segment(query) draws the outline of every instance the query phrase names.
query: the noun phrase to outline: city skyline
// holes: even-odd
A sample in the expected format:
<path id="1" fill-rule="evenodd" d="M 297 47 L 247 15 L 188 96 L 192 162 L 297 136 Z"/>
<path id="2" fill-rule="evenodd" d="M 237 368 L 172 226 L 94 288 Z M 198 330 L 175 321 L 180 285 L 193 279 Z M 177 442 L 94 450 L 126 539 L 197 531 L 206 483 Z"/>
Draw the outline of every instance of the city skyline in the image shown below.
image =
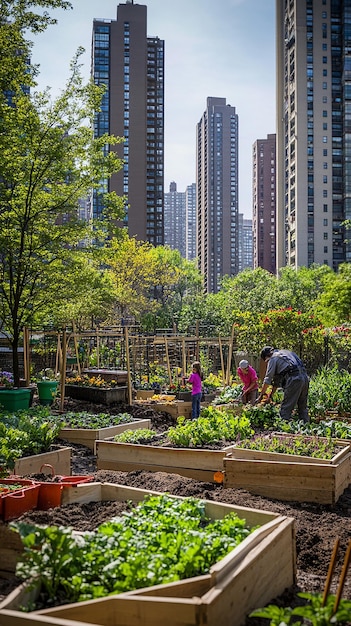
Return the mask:
<path id="1" fill-rule="evenodd" d="M 275 0 L 221 0 L 221 10 L 208 0 L 177 0 L 177 9 L 162 0 L 146 0 L 135 3 L 147 5 L 148 34 L 165 39 L 165 192 L 174 179 L 180 192 L 195 181 L 196 127 L 206 104 L 206 97 L 225 97 L 228 104 L 235 107 L 239 117 L 239 211 L 247 217 L 252 217 L 252 147 L 256 139 L 275 131 Z M 78 0 L 72 0 L 73 11 L 56 10 L 49 13 L 58 19 L 58 25 L 49 27 L 47 32 L 34 38 L 32 61 L 40 66 L 38 81 L 39 90 L 49 86 L 54 97 L 64 88 L 69 72 L 69 64 L 79 46 L 84 46 L 82 73 L 87 80 L 90 74 L 90 53 L 93 19 L 116 19 L 118 4 L 125 4 L 114 0 L 85 0 L 84 5 Z"/>

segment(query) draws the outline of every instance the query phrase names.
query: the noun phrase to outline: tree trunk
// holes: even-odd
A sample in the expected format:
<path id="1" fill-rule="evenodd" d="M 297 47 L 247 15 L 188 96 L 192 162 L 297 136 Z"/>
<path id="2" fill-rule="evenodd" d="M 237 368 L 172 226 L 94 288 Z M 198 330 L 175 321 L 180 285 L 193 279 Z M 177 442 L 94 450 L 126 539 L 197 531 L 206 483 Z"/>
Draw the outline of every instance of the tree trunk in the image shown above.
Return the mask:
<path id="1" fill-rule="evenodd" d="M 18 351 L 19 345 L 19 332 L 15 330 L 12 339 L 10 343 L 12 348 L 12 362 L 13 366 L 14 386 L 16 387 L 20 387 L 20 378 L 19 359 L 19 355 Z"/>

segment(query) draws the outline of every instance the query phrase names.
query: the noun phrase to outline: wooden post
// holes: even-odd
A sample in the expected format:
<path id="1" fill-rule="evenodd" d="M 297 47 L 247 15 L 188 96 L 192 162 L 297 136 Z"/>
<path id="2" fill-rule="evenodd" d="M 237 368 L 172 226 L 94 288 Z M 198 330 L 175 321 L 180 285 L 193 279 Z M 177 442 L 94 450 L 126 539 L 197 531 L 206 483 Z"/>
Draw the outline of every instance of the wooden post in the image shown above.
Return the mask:
<path id="1" fill-rule="evenodd" d="M 185 340 L 183 337 L 182 342 L 182 364 L 183 376 L 185 376 L 187 372 L 186 354 L 185 345 Z"/>
<path id="2" fill-rule="evenodd" d="M 128 394 L 128 398 L 130 406 L 132 403 L 132 387 L 130 371 L 130 363 L 129 346 L 128 327 L 126 326 L 124 327 L 125 343 L 126 360 L 127 370 Z"/>
<path id="3" fill-rule="evenodd" d="M 221 363 L 222 379 L 223 385 L 225 385 L 226 380 L 225 373 L 224 362 L 223 349 L 221 337 L 219 337 L 219 343 L 220 359 Z"/>
<path id="4" fill-rule="evenodd" d="M 63 411 L 64 407 L 65 389 L 66 367 L 67 345 L 67 337 L 66 328 L 64 328 L 62 335 L 62 355 L 60 371 L 60 410 Z"/>
<path id="5" fill-rule="evenodd" d="M 200 321 L 196 320 L 196 360 L 199 361 L 200 354 L 199 347 L 199 322 Z"/>
<path id="6" fill-rule="evenodd" d="M 229 345 L 228 356 L 227 367 L 226 384 L 229 385 L 230 381 L 230 376 L 232 357 L 233 352 L 234 332 L 234 325 L 233 323 L 232 328 L 231 337 Z"/>
<path id="7" fill-rule="evenodd" d="M 99 358 L 99 331 L 97 327 L 96 332 L 96 356 L 97 362 L 96 366 L 99 370 L 100 359 Z"/>
<path id="8" fill-rule="evenodd" d="M 56 353 L 55 370 L 55 374 L 56 374 L 61 371 L 62 359 L 62 353 L 60 336 L 60 332 L 58 332 L 57 339 L 57 349 Z"/>
<path id="9" fill-rule="evenodd" d="M 169 384 L 172 385 L 172 376 L 170 364 L 168 346 L 168 341 L 166 336 L 165 339 L 165 350 L 167 367 L 169 380 Z"/>
<path id="10" fill-rule="evenodd" d="M 79 358 L 79 353 L 78 344 L 77 340 L 76 329 L 74 321 L 72 321 L 72 325 L 74 342 L 75 353 L 77 361 L 77 369 L 79 376 L 81 372 L 81 370 Z"/>

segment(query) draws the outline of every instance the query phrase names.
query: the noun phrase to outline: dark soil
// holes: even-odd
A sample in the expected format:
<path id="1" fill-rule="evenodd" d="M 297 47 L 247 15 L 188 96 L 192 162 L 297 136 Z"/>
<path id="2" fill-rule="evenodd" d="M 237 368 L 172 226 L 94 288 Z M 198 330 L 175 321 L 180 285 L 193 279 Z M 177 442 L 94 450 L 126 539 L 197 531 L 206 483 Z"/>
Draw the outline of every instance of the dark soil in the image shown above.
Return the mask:
<path id="1" fill-rule="evenodd" d="M 93 474 L 96 481 L 110 482 L 182 496 L 193 496 L 215 501 L 269 511 L 294 518 L 296 525 L 297 578 L 295 587 L 288 590 L 274 602 L 286 606 L 292 606 L 302 601 L 297 597 L 297 592 L 323 592 L 333 549 L 336 539 L 340 538 L 340 544 L 335 572 L 333 576 L 330 593 L 336 593 L 346 551 L 351 538 L 351 486 L 347 489 L 334 506 L 305 503 L 284 502 L 250 494 L 246 490 L 226 488 L 220 485 L 201 482 L 177 475 L 157 472 L 137 471 L 128 473 L 105 470 L 96 471 L 96 460 L 90 450 L 82 446 L 73 445 L 72 475 Z M 41 524 L 55 524 L 66 525 L 82 531 L 93 530 L 103 521 L 119 514 L 124 505 L 120 503 L 106 502 L 107 503 L 71 504 L 45 511 L 33 511 L 23 516 L 20 520 Z M 150 409 L 131 407 L 114 407 L 108 408 L 83 402 L 66 400 L 65 410 L 115 413 L 125 411 L 132 413 L 136 417 L 149 417 L 152 421 L 152 428 L 162 432 L 175 422 L 166 414 L 157 413 Z M 351 567 L 344 583 L 342 598 L 351 599 Z M 7 594 L 15 581 L 0 581 L 0 597 Z M 247 625 L 254 626 L 267 625 L 268 621 L 252 618 L 247 620 Z"/>

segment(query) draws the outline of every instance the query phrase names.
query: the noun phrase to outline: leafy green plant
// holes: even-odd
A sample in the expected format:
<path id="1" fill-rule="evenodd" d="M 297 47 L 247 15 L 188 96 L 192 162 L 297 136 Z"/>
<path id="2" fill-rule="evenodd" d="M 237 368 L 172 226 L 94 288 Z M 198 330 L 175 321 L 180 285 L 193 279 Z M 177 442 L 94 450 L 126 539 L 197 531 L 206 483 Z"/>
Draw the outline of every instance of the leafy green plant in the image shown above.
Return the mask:
<path id="1" fill-rule="evenodd" d="M 18 563 L 16 573 L 21 579 L 39 581 L 46 596 L 45 605 L 50 606 L 58 601 L 67 603 L 95 598 L 152 585 L 171 582 L 207 573 L 210 567 L 226 555 L 250 534 L 255 528 L 248 529 L 244 519 L 238 517 L 233 511 L 220 520 L 211 520 L 206 516 L 204 502 L 195 498 L 176 499 L 164 494 L 147 497 L 132 510 L 128 510 L 112 520 L 101 525 L 96 531 L 82 534 L 73 533 L 69 528 L 47 527 L 39 528 L 15 522 L 10 525 L 20 533 L 25 549 L 22 560 Z"/>
<path id="2" fill-rule="evenodd" d="M 307 600 L 306 604 L 294 608 L 288 607 L 285 608 L 274 605 L 269 605 L 263 608 L 254 610 L 249 617 L 262 617 L 270 620 L 270 626 L 278 626 L 294 624 L 294 626 L 300 626 L 303 624 L 309 624 L 312 626 L 325 626 L 333 624 L 335 626 L 342 623 L 349 623 L 351 611 L 351 601 L 342 599 L 340 600 L 339 605 L 336 611 L 334 610 L 335 602 L 335 595 L 329 595 L 324 605 L 323 602 L 323 594 L 302 593 L 298 593 L 298 596 Z M 301 621 L 295 620 L 298 617 L 305 618 Z"/>
<path id="3" fill-rule="evenodd" d="M 239 438 L 251 436 L 254 432 L 247 417 L 243 416 L 235 416 L 229 411 L 220 410 L 210 405 L 210 407 L 202 409 L 200 417 L 195 420 L 187 420 L 183 417 L 179 417 L 177 421 L 177 425 L 168 429 L 167 433 L 167 437 L 172 444 L 181 447 L 199 447 L 207 444 L 222 443 L 233 441 Z"/>
<path id="4" fill-rule="evenodd" d="M 252 450 L 256 450 L 268 452 L 272 452 L 325 459 L 331 459 L 335 455 L 338 448 L 340 447 L 336 441 L 330 438 L 324 439 L 312 436 L 308 437 L 302 435 L 288 436 L 278 434 L 273 435 L 257 435 L 253 438 L 237 442 L 238 447 Z"/>
<path id="5" fill-rule="evenodd" d="M 115 415 L 111 415 L 107 413 L 102 413 L 94 414 L 85 411 L 76 413 L 74 412 L 68 412 L 64 415 L 65 425 L 72 428 L 76 428 L 95 429 L 113 426 L 134 421 L 132 416 L 128 413 L 119 413 Z"/>
<path id="6" fill-rule="evenodd" d="M 16 460 L 24 456 L 34 455 L 48 451 L 50 447 L 58 435 L 63 426 L 62 422 L 50 416 L 50 410 L 46 407 L 35 408 L 18 411 L 14 414 L 0 414 L 0 466 L 7 469 L 12 470 Z"/>
<path id="7" fill-rule="evenodd" d="M 311 417 L 320 416 L 324 416 L 326 411 L 334 411 L 340 415 L 351 413 L 351 374 L 345 370 L 340 370 L 337 366 L 333 367 L 324 366 L 311 379 L 310 384 L 308 402 L 309 412 Z"/>
<path id="8" fill-rule="evenodd" d="M 215 405 L 227 404 L 240 399 L 242 391 L 242 385 L 236 384 L 237 385 L 229 386 L 225 387 L 221 393 L 213 400 L 212 404 Z"/>
<path id="9" fill-rule="evenodd" d="M 128 429 L 119 434 L 114 437 L 115 442 L 125 443 L 142 444 L 148 443 L 153 441 L 157 435 L 157 431 L 150 429 L 142 429 L 130 430 Z"/>

